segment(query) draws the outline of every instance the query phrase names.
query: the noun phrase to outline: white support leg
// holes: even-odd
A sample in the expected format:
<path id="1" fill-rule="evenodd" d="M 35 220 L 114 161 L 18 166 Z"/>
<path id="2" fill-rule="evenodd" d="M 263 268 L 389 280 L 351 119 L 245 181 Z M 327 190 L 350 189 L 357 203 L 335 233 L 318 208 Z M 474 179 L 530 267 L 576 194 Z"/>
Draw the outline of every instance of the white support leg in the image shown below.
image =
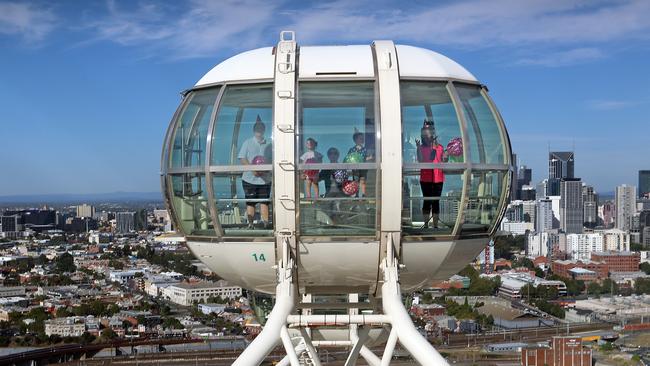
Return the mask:
<path id="1" fill-rule="evenodd" d="M 397 333 L 393 327 L 393 330 L 391 331 L 384 350 L 381 361 L 381 366 L 389 366 L 391 360 L 393 356 L 394 350 L 397 343 L 398 337 Z"/>
<path id="2" fill-rule="evenodd" d="M 398 265 L 394 257 L 391 249 L 389 249 L 389 256 L 383 261 L 382 266 L 384 274 L 384 283 L 382 286 L 382 297 L 383 311 L 391 320 L 392 329 L 391 334 L 391 338 L 395 334 L 401 345 L 423 366 L 450 366 L 447 362 L 423 336 L 416 329 L 402 301 L 400 287 L 398 281 Z M 393 246 L 390 242 L 388 246 Z M 384 361 L 382 358 L 382 366 Z"/>
<path id="3" fill-rule="evenodd" d="M 289 360 L 291 366 L 300 366 L 300 362 L 298 358 L 297 354 L 290 336 L 287 329 L 286 325 L 282 325 L 280 332 L 280 336 Z"/>
<path id="4" fill-rule="evenodd" d="M 313 365 L 316 366 L 321 366 L 320 360 L 317 352 L 311 340 L 310 336 L 305 328 L 300 328 L 301 335 L 303 339 L 307 353 L 308 353 Z"/>
<path id="5" fill-rule="evenodd" d="M 280 337 L 282 328 L 286 326 L 288 317 L 294 309 L 295 299 L 295 290 L 293 282 L 293 260 L 286 255 L 278 265 L 278 271 L 279 283 L 276 287 L 276 303 L 268 318 L 266 323 L 262 331 L 242 353 L 233 364 L 233 366 L 256 366 L 263 362 L 266 357 L 281 341 Z"/>
<path id="6" fill-rule="evenodd" d="M 355 366 L 359 355 L 361 350 L 368 338 L 369 330 L 368 328 L 362 328 L 359 332 L 358 325 L 353 324 L 349 326 L 351 330 L 350 336 L 353 346 L 348 357 L 344 366 Z"/>

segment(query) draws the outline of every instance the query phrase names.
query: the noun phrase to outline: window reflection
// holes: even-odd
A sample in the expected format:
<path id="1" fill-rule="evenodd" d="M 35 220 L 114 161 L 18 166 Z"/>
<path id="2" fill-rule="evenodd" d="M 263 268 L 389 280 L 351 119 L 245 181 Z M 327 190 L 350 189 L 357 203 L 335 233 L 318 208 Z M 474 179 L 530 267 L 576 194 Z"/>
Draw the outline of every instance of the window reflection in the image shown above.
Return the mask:
<path id="1" fill-rule="evenodd" d="M 300 119 L 297 143 L 297 151 L 300 206 L 300 227 L 302 235 L 334 235 L 375 236 L 376 218 L 377 165 L 376 160 L 376 129 L 374 113 L 374 82 L 305 82 L 300 84 L 299 94 L 300 102 Z"/>
<path id="2" fill-rule="evenodd" d="M 435 138 L 435 142 L 443 147 L 446 154 L 445 161 L 454 162 L 464 162 L 460 125 L 452 100 L 444 82 L 401 81 L 400 86 L 402 105 L 403 133 L 403 163 L 423 162 L 418 152 L 423 141 L 422 130 L 426 127 Z"/>
<path id="3" fill-rule="evenodd" d="M 504 183 L 508 173 L 507 171 L 472 171 L 470 184 L 468 194 L 468 204 L 465 211 L 465 219 L 462 228 L 462 233 L 482 233 L 489 232 L 494 224 L 499 212 L 499 205 L 505 184 Z"/>
<path id="4" fill-rule="evenodd" d="M 463 84 L 454 84 L 460 99 L 467 124 L 468 138 L 473 162 L 493 164 L 502 164 L 506 163 L 503 140 L 496 120 L 487 102 L 482 95 L 480 86 Z"/>
<path id="5" fill-rule="evenodd" d="M 273 89 L 272 84 L 259 84 L 255 85 L 239 85 L 227 86 L 221 100 L 212 140 L 211 166 L 233 166 L 232 171 L 240 170 L 240 173 L 224 176 L 214 177 L 213 186 L 217 202 L 218 217 L 225 235 L 248 236 L 270 235 L 272 231 L 271 210 L 272 164 L 273 160 L 271 139 L 273 124 L 272 117 Z M 256 169 L 250 169 L 251 164 Z"/>
<path id="6" fill-rule="evenodd" d="M 255 136 L 255 127 L 263 125 L 264 129 L 263 137 L 268 143 L 262 155 L 265 159 L 264 164 L 272 164 L 272 150 L 270 146 L 273 126 L 272 115 L 272 109 L 273 97 L 271 84 L 263 84 L 259 85 L 239 85 L 227 87 L 221 100 L 212 140 L 211 165 L 241 165 L 239 153 L 245 143 Z"/>
<path id="7" fill-rule="evenodd" d="M 268 236 L 272 235 L 273 228 L 272 221 L 273 213 L 271 209 L 271 192 L 258 192 L 260 197 L 251 197 L 245 187 L 249 187 L 242 179 L 242 175 L 238 173 L 215 173 L 213 176 L 213 188 L 215 195 L 215 200 L 218 214 L 218 218 L 225 236 Z M 269 209 L 268 214 L 264 217 L 262 211 L 253 212 L 251 218 L 249 214 L 248 208 L 255 205 Z"/>
<path id="8" fill-rule="evenodd" d="M 435 192 L 430 191 L 430 186 L 421 181 L 421 174 L 417 171 L 404 172 L 403 191 L 402 227 L 406 235 L 451 234 L 457 221 L 463 188 L 463 171 L 444 171 L 445 177 L 444 185 L 440 185 Z"/>
<path id="9" fill-rule="evenodd" d="M 219 92 L 219 88 L 214 88 L 192 92 L 188 97 L 189 101 L 178 121 L 175 128 L 171 154 L 171 168 L 190 167 L 198 167 L 205 164 L 205 155 L 206 151 L 205 146 L 207 139 L 207 133 L 208 127 L 216 99 Z"/>
<path id="10" fill-rule="evenodd" d="M 186 174 L 176 174 L 171 176 L 172 203 L 175 215 L 182 230 L 185 235 L 196 236 L 215 236 L 214 227 L 212 223 L 208 205 L 208 196 L 205 187 L 205 175 L 197 173 L 188 173 Z"/>

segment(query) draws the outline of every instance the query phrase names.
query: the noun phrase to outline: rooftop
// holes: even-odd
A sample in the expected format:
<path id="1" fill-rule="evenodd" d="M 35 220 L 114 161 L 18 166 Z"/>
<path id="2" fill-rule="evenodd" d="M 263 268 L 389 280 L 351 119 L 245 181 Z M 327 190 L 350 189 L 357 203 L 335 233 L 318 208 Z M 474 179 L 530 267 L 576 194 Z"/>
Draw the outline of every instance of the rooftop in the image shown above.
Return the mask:
<path id="1" fill-rule="evenodd" d="M 590 254 L 592 255 L 607 256 L 639 256 L 639 253 L 627 251 L 604 251 L 600 252 L 594 252 Z"/>
<path id="2" fill-rule="evenodd" d="M 183 282 L 172 285 L 172 287 L 175 287 L 183 289 L 200 289 L 217 288 L 226 287 L 230 285 L 225 281 L 211 282 L 203 281 L 201 282 L 192 282 L 194 283 Z"/>

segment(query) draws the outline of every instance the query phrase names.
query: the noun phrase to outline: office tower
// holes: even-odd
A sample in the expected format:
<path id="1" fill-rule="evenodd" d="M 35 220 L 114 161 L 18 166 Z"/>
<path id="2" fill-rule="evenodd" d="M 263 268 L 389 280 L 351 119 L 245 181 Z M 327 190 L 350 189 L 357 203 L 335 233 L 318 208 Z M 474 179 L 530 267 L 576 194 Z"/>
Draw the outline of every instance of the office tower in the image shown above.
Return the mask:
<path id="1" fill-rule="evenodd" d="M 115 216 L 116 220 L 116 231 L 119 233 L 128 233 L 134 230 L 135 226 L 135 212 L 117 212 Z"/>
<path id="2" fill-rule="evenodd" d="M 549 152 L 549 170 L 548 191 L 547 195 L 560 195 L 560 190 L 561 180 L 567 178 L 574 178 L 574 152 Z"/>
<path id="3" fill-rule="evenodd" d="M 552 201 L 549 199 L 542 199 L 537 202 L 536 224 L 535 228 L 538 233 L 542 233 L 552 229 L 553 227 L 553 216 Z"/>
<path id="4" fill-rule="evenodd" d="M 147 217 L 147 213 L 145 209 L 141 209 L 135 212 L 134 223 L 134 227 L 136 231 L 141 231 L 146 230 L 148 226 Z"/>
<path id="5" fill-rule="evenodd" d="M 623 184 L 623 185 L 616 187 L 615 198 L 615 224 L 616 228 L 629 231 L 631 228 L 631 220 L 636 210 L 635 208 L 636 204 L 636 187 Z"/>
<path id="6" fill-rule="evenodd" d="M 4 212 L 3 216 L 17 216 L 20 229 L 18 230 L 11 230 L 14 231 L 31 230 L 36 232 L 40 232 L 53 229 L 56 227 L 57 219 L 57 215 L 56 211 L 48 209 L 30 209 L 26 210 L 8 210 Z M 10 231 L 4 229 L 2 231 Z"/>
<path id="7" fill-rule="evenodd" d="M 520 188 L 520 199 L 523 201 L 534 201 L 536 198 L 536 192 L 535 187 L 529 185 L 525 185 Z"/>
<path id="8" fill-rule="evenodd" d="M 530 186 L 532 178 L 532 170 L 528 168 L 524 165 L 518 168 L 517 179 L 517 184 L 516 199 L 525 200 L 536 199 L 534 198 L 530 198 L 531 189 L 533 190 L 535 189 Z"/>
<path id="9" fill-rule="evenodd" d="M 548 184 L 548 179 L 544 179 L 544 180 L 537 184 L 536 193 L 536 199 L 543 199 L 548 196 L 549 196 L 547 188 Z"/>
<path id="10" fill-rule="evenodd" d="M 583 229 L 584 207 L 582 199 L 582 183 L 580 178 L 565 178 L 561 180 L 560 192 L 561 190 L 560 207 L 560 227 L 566 234 L 577 233 L 582 233 Z"/>
<path id="11" fill-rule="evenodd" d="M 94 218 L 95 214 L 95 208 L 92 206 L 87 204 L 84 204 L 76 206 L 76 216 L 79 217 Z"/>
<path id="12" fill-rule="evenodd" d="M 582 196 L 584 209 L 583 214 L 584 218 L 583 221 L 585 227 L 590 228 L 596 228 L 598 221 L 598 196 L 595 192 L 593 187 L 585 184 L 583 184 L 582 191 Z"/>
<path id="13" fill-rule="evenodd" d="M 520 187 L 524 185 L 530 185 L 532 180 L 532 169 L 527 167 L 526 165 L 523 165 L 519 168 L 518 179 L 520 183 Z"/>
<path id="14" fill-rule="evenodd" d="M 639 170 L 638 175 L 638 198 L 650 198 L 650 170 Z"/>
<path id="15" fill-rule="evenodd" d="M 21 216 L 17 214 L 9 215 L 5 213 L 0 217 L 1 227 L 2 232 L 15 232 L 22 231 L 23 222 Z"/>

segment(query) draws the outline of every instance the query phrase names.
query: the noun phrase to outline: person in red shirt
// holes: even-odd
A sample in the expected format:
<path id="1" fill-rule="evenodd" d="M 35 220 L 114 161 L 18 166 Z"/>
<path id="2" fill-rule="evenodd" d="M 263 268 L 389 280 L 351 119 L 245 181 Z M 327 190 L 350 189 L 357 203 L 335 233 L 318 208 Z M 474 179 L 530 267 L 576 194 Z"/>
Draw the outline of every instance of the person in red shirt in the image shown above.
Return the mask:
<path id="1" fill-rule="evenodd" d="M 439 214 L 440 209 L 439 198 L 441 195 L 445 178 L 442 169 L 421 169 L 420 174 L 420 183 L 423 196 L 425 199 L 423 202 L 422 213 L 425 219 L 424 228 L 428 228 L 430 221 L 434 228 L 438 228 Z M 418 162 L 423 163 L 441 163 L 447 161 L 448 155 L 443 146 L 438 143 L 433 122 L 425 120 L 421 132 L 421 140 L 416 140 Z"/>

